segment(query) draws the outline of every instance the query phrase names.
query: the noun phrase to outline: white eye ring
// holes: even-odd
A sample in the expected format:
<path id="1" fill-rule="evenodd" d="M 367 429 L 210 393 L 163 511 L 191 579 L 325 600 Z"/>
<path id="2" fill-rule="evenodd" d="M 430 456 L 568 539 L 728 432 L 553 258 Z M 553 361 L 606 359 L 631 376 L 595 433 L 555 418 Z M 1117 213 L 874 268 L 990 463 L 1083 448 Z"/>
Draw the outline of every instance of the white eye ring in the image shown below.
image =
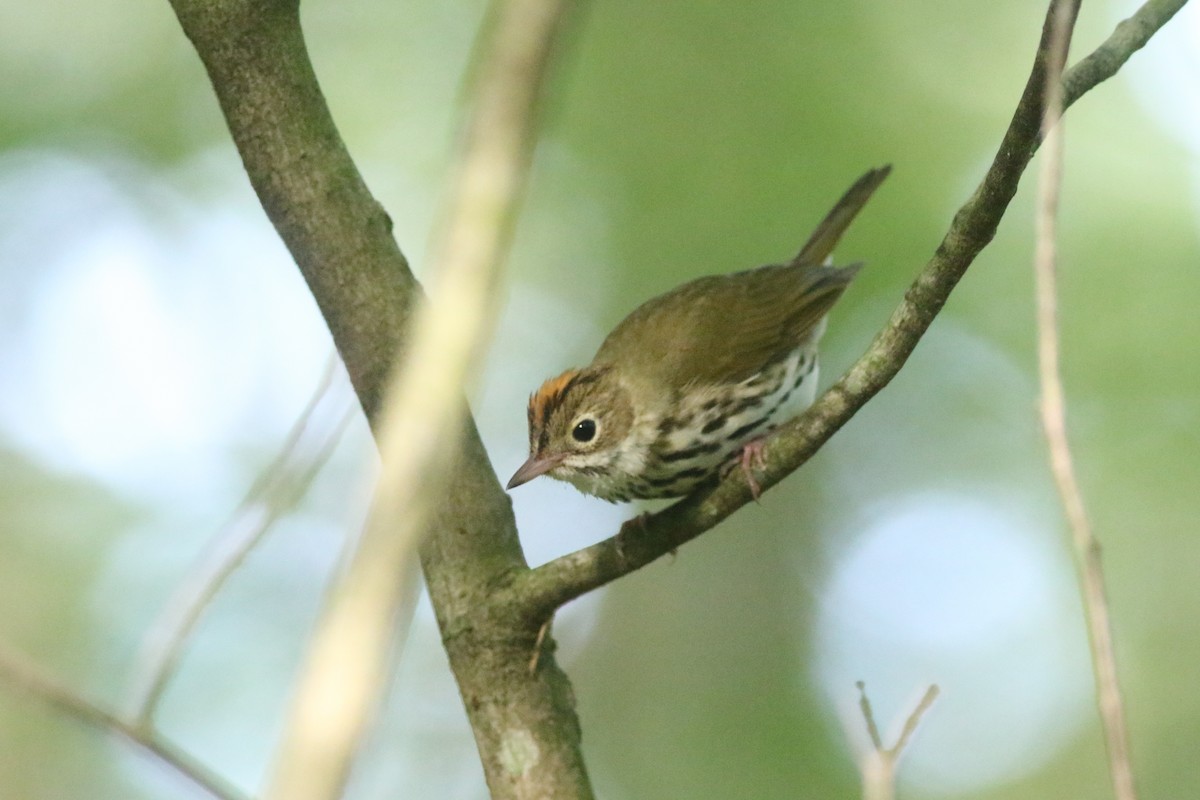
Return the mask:
<path id="1" fill-rule="evenodd" d="M 600 425 L 593 414 L 585 414 L 577 418 L 571 429 L 571 435 L 574 440 L 581 444 L 587 444 L 596 440 L 600 430 Z"/>

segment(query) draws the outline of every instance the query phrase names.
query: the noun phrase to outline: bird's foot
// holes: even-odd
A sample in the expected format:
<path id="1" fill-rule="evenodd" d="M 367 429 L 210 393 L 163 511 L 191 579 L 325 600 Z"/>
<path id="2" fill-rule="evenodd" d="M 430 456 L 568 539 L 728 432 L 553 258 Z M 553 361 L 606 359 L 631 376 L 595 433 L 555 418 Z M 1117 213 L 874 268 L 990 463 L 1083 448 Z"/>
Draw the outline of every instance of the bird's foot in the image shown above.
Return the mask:
<path id="1" fill-rule="evenodd" d="M 615 537 L 616 554 L 623 564 L 628 565 L 627 555 L 625 551 L 625 543 L 628 537 L 638 536 L 647 532 L 647 522 L 652 516 L 651 512 L 644 512 L 623 522 Z M 669 553 L 675 554 L 674 547 Z"/>
<path id="2" fill-rule="evenodd" d="M 765 457 L 766 437 L 753 440 L 745 444 L 742 448 L 726 466 L 722 474 L 722 478 L 736 467 L 740 466 L 755 502 L 759 501 L 762 491 L 754 473 L 755 468 L 760 470 L 765 468 L 766 464 Z"/>

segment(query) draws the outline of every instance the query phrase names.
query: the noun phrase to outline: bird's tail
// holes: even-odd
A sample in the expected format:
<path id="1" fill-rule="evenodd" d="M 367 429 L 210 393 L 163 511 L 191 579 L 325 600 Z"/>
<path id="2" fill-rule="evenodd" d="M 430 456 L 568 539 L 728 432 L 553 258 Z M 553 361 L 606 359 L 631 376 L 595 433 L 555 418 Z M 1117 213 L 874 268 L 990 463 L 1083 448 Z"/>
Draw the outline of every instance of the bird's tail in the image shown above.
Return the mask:
<path id="1" fill-rule="evenodd" d="M 793 261 L 794 265 L 820 265 L 824 263 L 850 224 L 891 170 L 890 164 L 879 168 L 870 170 L 856 181 L 846 192 L 815 230 Z"/>

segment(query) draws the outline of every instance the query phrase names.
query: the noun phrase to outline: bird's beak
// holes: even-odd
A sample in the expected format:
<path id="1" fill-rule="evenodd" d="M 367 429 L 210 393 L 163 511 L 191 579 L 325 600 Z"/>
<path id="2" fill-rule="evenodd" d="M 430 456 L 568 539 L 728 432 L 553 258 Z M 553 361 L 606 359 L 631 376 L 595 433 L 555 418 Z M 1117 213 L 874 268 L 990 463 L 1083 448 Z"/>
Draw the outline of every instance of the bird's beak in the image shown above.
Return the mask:
<path id="1" fill-rule="evenodd" d="M 507 484 L 506 489 L 510 490 L 548 472 L 558 466 L 562 460 L 561 456 L 542 456 L 538 454 L 532 454 L 514 474 Z"/>

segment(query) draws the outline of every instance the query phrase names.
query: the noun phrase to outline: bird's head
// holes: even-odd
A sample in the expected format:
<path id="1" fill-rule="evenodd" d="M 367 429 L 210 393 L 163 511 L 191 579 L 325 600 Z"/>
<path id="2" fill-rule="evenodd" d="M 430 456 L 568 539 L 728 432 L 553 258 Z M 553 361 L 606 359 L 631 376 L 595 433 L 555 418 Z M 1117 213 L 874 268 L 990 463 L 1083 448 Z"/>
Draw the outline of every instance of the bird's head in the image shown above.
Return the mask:
<path id="1" fill-rule="evenodd" d="M 570 370 L 545 382 L 530 398 L 528 409 L 530 456 L 507 483 L 509 490 L 543 474 L 576 483 L 576 479 L 603 478 L 619 457 L 622 445 L 631 432 L 634 420 L 633 407 L 627 391 L 621 386 L 613 369 L 607 366 L 594 366 L 580 370 Z"/>

